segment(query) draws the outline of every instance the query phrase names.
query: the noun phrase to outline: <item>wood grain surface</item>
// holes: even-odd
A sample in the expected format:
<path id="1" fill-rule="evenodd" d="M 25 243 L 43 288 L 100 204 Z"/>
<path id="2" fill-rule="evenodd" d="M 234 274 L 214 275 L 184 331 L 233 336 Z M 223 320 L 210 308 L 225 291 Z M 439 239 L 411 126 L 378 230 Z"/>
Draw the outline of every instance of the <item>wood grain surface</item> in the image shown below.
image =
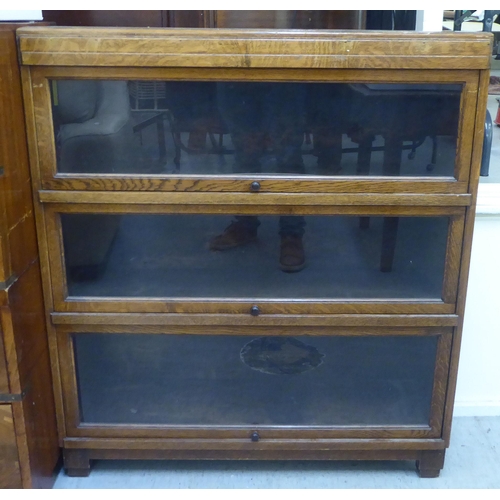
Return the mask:
<path id="1" fill-rule="evenodd" d="M 232 204 L 254 206 L 316 206 L 320 205 L 333 207 L 338 206 L 435 206 L 469 206 L 471 202 L 471 196 L 467 194 L 394 194 L 350 193 L 325 194 L 321 193 L 310 194 L 304 193 L 251 193 L 184 193 L 118 192 L 70 191 L 51 191 L 39 190 L 39 196 L 41 203 L 70 203 L 109 204 L 110 206 L 119 204 L 184 205 L 228 205 Z"/>
<path id="2" fill-rule="evenodd" d="M 23 71 L 27 124 L 45 300 L 61 443 L 65 448 L 66 467 L 72 475 L 88 475 L 91 459 L 102 458 L 410 459 L 417 460 L 422 477 L 435 477 L 443 465 L 444 449 L 449 443 L 477 189 L 492 43 L 492 34 L 300 31 L 220 29 L 28 28 L 17 30 Z M 58 174 L 48 81 L 53 78 L 203 81 L 305 81 L 463 84 L 454 177 L 396 178 L 293 176 L 171 176 Z M 248 426 L 169 427 L 137 425 L 102 425 L 82 423 L 73 340 L 77 334 L 110 333 L 201 335 L 264 335 L 271 328 L 274 335 L 306 334 L 311 335 L 374 336 L 438 336 L 429 426 L 344 426 L 324 428 L 272 427 L 260 429 L 263 439 L 253 444 Z M 257 300 L 249 299 L 68 297 L 59 213 L 114 214 L 138 213 L 275 214 L 336 214 L 364 216 L 450 216 L 442 300 L 330 300 L 269 299 L 257 301 L 262 314 L 255 318 L 248 313 Z M 261 193 L 248 193 L 252 181 L 261 182 Z"/>
<path id="3" fill-rule="evenodd" d="M 0 177 L 0 287 L 14 276 L 20 276 L 37 257 L 37 250 L 31 187 L 24 122 L 24 114 L 14 27 L 8 28 L 0 24 L 0 110 L 0 165 L 3 171 Z"/>
<path id="4" fill-rule="evenodd" d="M 205 29 L 181 29 L 74 28 L 52 27 L 39 29 L 23 28 L 17 31 L 24 65 L 88 66 L 115 66 L 242 67 L 247 68 L 270 67 L 293 68 L 301 67 L 320 68 L 476 69 L 489 68 L 493 36 L 488 33 L 469 34 L 453 33 L 377 32 L 348 32 L 267 30 Z"/>
<path id="5" fill-rule="evenodd" d="M 472 196 L 473 203 L 467 210 L 466 215 L 463 241 L 460 278 L 457 290 L 457 312 L 461 318 L 453 339 L 450 367 L 450 375 L 447 394 L 447 402 L 444 417 L 444 430 L 443 434 L 448 446 L 450 441 L 454 402 L 458 373 L 458 368 L 463 327 L 463 320 L 464 316 L 472 246 L 472 241 L 475 219 L 480 167 L 481 166 L 484 125 L 487 108 L 487 100 L 489 81 L 489 71 L 481 71 L 480 76 L 478 103 L 475 115 L 474 140 L 471 170 L 469 182 L 469 191 Z"/>
<path id="6" fill-rule="evenodd" d="M 21 479 L 19 460 L 11 405 L 0 404 L 0 489 L 5 488 L 21 488 L 22 484 Z"/>
<path id="7" fill-rule="evenodd" d="M 7 390 L 15 400 L 11 405 L 0 405 L 0 487 L 32 488 L 51 487 L 54 481 L 53 474 L 59 455 L 54 414 L 53 394 L 44 313 L 44 304 L 41 288 L 31 177 L 29 168 L 23 99 L 15 31 L 21 25 L 0 23 L 0 137 L 0 165 L 3 169 L 0 185 L 0 318 L 0 394 L 6 389 L 5 375 L 9 376 Z"/>
<path id="8" fill-rule="evenodd" d="M 8 380 L 6 363 L 4 345 L 1 324 L 0 326 L 0 394 L 7 394 L 10 392 Z"/>

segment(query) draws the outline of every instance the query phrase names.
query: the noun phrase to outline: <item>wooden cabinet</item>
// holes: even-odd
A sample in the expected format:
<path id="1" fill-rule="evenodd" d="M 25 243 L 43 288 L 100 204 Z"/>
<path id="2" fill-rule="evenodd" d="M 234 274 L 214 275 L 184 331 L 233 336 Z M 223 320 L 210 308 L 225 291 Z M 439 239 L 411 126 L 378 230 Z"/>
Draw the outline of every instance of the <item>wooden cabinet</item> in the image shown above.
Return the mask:
<path id="1" fill-rule="evenodd" d="M 54 473 L 60 454 L 56 428 L 55 409 L 48 349 L 44 307 L 32 199 L 31 179 L 29 169 L 21 85 L 16 44 L 15 29 L 21 25 L 0 24 L 0 154 L 0 411 L 0 488 L 40 487 L 51 487 L 55 478 Z"/>
<path id="2" fill-rule="evenodd" d="M 19 458 L 14 427 L 14 424 L 11 406 L 6 404 L 0 404 L 0 448 L 2 452 L 0 455 L 0 483 L 3 488 L 21 488 L 21 475 L 19 463 Z"/>
<path id="3" fill-rule="evenodd" d="M 449 443 L 485 112 L 491 44 L 491 35 L 295 31 L 24 28 L 18 31 L 46 307 L 50 314 L 51 357 L 67 473 L 88 475 L 92 458 L 275 459 L 343 459 L 416 460 L 422 477 L 438 476 Z"/>
<path id="4" fill-rule="evenodd" d="M 240 10 L 236 11 L 214 10 L 164 10 L 148 11 L 128 10 L 124 11 L 90 10 L 45 10 L 42 15 L 45 21 L 52 22 L 60 26 L 145 27 L 216 28 L 303 29 L 365 29 L 365 11 L 323 11 L 319 10 L 311 11 L 280 11 L 276 10 L 256 11 Z"/>

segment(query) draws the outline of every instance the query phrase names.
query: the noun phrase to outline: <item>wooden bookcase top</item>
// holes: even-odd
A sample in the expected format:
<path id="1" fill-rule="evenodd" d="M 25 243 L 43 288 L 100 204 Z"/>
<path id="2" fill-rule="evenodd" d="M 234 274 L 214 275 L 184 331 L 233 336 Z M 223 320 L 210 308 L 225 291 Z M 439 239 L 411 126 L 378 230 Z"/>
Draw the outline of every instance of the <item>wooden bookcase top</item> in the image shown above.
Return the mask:
<path id="1" fill-rule="evenodd" d="M 439 32 L 435 33 L 316 30 L 282 30 L 150 28 L 80 28 L 58 27 L 22 27 L 17 32 L 21 53 L 21 60 L 24 65 L 59 66 L 181 67 L 264 68 L 392 69 L 489 69 L 493 37 L 491 33 Z"/>

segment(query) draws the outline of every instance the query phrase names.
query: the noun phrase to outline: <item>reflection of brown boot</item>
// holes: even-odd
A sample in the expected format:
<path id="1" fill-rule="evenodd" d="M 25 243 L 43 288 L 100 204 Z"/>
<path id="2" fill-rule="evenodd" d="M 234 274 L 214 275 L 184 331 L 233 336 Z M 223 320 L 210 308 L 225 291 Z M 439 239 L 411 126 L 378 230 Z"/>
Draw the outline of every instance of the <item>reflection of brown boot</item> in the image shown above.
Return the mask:
<path id="1" fill-rule="evenodd" d="M 250 229 L 243 223 L 237 221 L 231 223 L 224 231 L 222 234 L 216 236 L 210 240 L 209 245 L 210 250 L 225 250 L 248 244 L 257 240 L 257 229 Z"/>
<path id="2" fill-rule="evenodd" d="M 281 237 L 280 264 L 281 269 L 285 272 L 297 272 L 302 270 L 305 266 L 305 255 L 301 236 L 289 235 Z"/>

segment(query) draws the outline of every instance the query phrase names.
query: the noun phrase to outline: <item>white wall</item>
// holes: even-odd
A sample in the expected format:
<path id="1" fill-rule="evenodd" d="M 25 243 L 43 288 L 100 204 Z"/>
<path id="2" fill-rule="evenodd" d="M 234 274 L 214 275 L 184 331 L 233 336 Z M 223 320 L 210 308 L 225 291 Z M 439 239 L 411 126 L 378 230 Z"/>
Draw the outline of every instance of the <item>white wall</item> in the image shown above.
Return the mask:
<path id="1" fill-rule="evenodd" d="M 41 20 L 43 19 L 41 10 L 0 10 L 0 21 L 20 21 Z"/>
<path id="2" fill-rule="evenodd" d="M 473 241 L 465 317 L 454 415 L 459 416 L 500 415 L 500 214 L 480 214 L 476 216 Z"/>
<path id="3" fill-rule="evenodd" d="M 425 10 L 417 10 L 416 21 L 416 31 L 442 31 L 443 23 L 443 9 L 427 9 Z"/>

